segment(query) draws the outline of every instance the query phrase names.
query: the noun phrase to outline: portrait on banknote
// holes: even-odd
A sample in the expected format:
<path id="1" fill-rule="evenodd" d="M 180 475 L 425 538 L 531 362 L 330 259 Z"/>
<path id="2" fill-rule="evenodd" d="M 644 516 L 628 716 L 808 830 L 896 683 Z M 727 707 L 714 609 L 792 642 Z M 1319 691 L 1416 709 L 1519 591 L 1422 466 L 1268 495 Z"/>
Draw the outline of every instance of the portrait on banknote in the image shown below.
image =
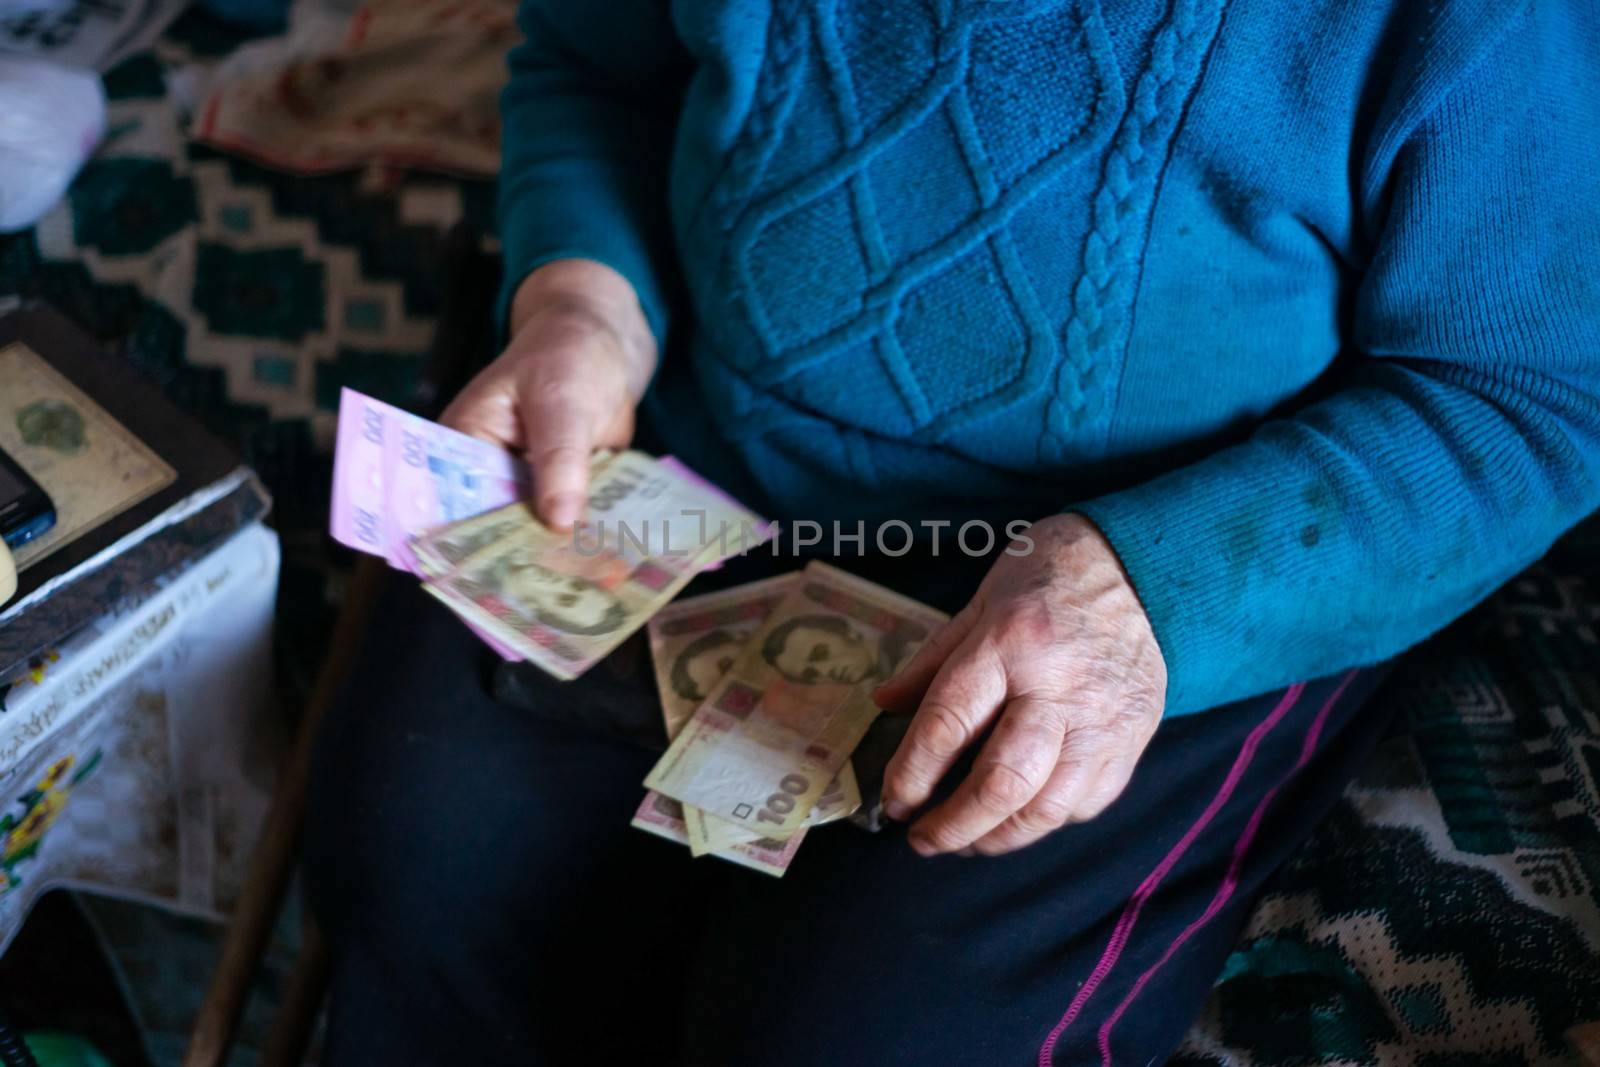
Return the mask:
<path id="1" fill-rule="evenodd" d="M 884 635 L 882 641 L 868 638 L 845 617 L 819 613 L 795 616 L 773 629 L 762 644 L 762 658 L 790 682 L 805 685 L 832 683 L 854 685 L 873 680 L 885 680 L 892 675 L 905 646 L 904 638 L 893 632 Z"/>
<path id="2" fill-rule="evenodd" d="M 574 635 L 593 636 L 614 632 L 627 621 L 627 608 L 615 593 L 583 575 L 556 571 L 535 560 L 533 549 L 518 548 L 500 555 L 472 577 L 480 593 L 497 596 L 520 613 L 555 630 Z"/>
<path id="3" fill-rule="evenodd" d="M 672 662 L 669 681 L 672 692 L 685 700 L 697 702 L 704 700 L 716 682 L 730 669 L 749 634 L 737 634 L 720 627 L 698 636 L 681 650 Z"/>
<path id="4" fill-rule="evenodd" d="M 527 521 L 514 513 L 504 518 L 463 531 L 459 536 L 452 538 L 440 538 L 431 543 L 440 559 L 451 565 L 459 564 L 472 555 L 518 530 Z"/>

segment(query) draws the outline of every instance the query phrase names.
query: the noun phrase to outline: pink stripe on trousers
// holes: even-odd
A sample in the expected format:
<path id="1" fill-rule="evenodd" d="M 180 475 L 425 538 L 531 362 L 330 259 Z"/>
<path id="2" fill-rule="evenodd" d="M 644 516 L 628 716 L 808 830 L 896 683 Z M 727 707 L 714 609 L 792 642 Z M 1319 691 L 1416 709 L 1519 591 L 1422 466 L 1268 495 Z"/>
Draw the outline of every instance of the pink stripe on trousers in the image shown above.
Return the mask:
<path id="1" fill-rule="evenodd" d="M 1297 683 L 1288 689 L 1275 707 L 1248 735 L 1218 792 L 1199 817 L 1136 889 L 1125 907 L 1097 964 L 1041 1047 L 1038 1059 L 1038 1067 L 1050 1067 L 1055 1047 L 1061 1036 L 1078 1016 L 1089 999 L 1117 962 L 1138 920 L 1142 907 L 1200 834 L 1218 813 L 1235 791 L 1263 739 L 1292 709 L 1305 689 L 1305 683 Z"/>
<path id="2" fill-rule="evenodd" d="M 1176 953 L 1181 946 L 1220 912 L 1237 887 L 1244 859 L 1269 806 L 1280 789 L 1309 763 L 1326 722 L 1334 706 L 1356 675 L 1356 671 L 1348 672 L 1319 710 L 1307 733 L 1297 763 L 1259 802 L 1233 849 L 1229 867 L 1212 900 L 1203 913 L 1179 934 L 1155 963 L 1141 975 L 1127 995 L 1101 1027 L 1097 1037 L 1102 1067 L 1111 1067 L 1110 1037 L 1112 1029 L 1152 978 Z"/>

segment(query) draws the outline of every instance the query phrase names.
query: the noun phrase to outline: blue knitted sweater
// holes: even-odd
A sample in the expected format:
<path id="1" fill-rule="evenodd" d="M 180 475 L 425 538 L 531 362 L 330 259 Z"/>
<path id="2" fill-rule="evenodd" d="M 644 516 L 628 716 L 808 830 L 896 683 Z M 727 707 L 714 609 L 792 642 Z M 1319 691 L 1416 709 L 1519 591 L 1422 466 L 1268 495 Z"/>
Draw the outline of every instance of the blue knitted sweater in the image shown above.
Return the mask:
<path id="1" fill-rule="evenodd" d="M 1148 612 L 1169 667 L 1168 712 L 1186 713 L 1391 655 L 1450 621 L 1534 558 L 1600 501 L 1600 12 L 1593 0 L 874 0 L 524 0 L 505 109 L 502 223 L 509 286 L 546 260 L 579 255 L 608 263 L 632 281 L 666 352 L 650 399 L 676 453 L 782 516 L 832 519 L 1031 518 L 1070 508 L 1090 516 L 1115 546 Z"/>

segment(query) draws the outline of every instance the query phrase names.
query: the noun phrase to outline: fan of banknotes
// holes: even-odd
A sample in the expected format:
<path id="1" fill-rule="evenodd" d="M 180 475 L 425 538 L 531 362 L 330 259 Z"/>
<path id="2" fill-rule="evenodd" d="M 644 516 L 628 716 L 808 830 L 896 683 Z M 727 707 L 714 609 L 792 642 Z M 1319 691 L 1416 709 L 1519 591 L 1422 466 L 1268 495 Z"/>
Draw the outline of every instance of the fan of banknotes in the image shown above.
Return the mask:
<path id="1" fill-rule="evenodd" d="M 644 783 L 648 790 L 632 825 L 710 855 L 781 877 L 809 828 L 845 818 L 862 803 L 850 757 L 878 713 L 871 695 L 946 618 L 939 612 L 819 561 L 791 574 L 670 603 L 694 575 L 768 538 L 770 525 L 675 460 L 631 451 L 597 454 L 592 463 L 588 508 L 574 533 L 558 534 L 540 524 L 527 504 L 527 471 L 505 451 L 346 389 L 339 412 L 331 523 L 334 538 L 418 575 L 429 590 L 506 659 L 524 659 L 562 680 L 576 678 L 646 623 L 669 746 Z"/>
<path id="2" fill-rule="evenodd" d="M 942 613 L 825 564 L 813 561 L 801 571 L 670 604 L 649 621 L 650 646 L 670 747 L 644 781 L 649 790 L 633 819 L 633 826 L 687 845 L 695 856 L 712 855 L 779 877 L 787 869 L 808 829 L 849 816 L 862 803 L 849 757 L 879 712 L 870 696 L 946 618 Z"/>

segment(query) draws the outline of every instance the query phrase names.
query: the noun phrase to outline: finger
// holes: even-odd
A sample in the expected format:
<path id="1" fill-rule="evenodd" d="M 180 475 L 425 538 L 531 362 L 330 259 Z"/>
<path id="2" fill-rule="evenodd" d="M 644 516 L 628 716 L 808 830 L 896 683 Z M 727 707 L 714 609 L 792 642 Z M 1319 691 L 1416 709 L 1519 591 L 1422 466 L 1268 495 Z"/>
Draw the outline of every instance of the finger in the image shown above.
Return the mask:
<path id="1" fill-rule="evenodd" d="M 469 435 L 514 451 L 520 450 L 523 444 L 521 420 L 517 416 L 515 392 L 508 380 L 494 368 L 490 367 L 473 378 L 444 410 L 439 420 L 442 424 Z"/>
<path id="2" fill-rule="evenodd" d="M 1060 761 L 1043 788 L 1028 804 L 973 843 L 974 852 L 985 855 L 998 855 L 1028 846 L 1071 822 L 1080 821 L 1078 799 L 1087 792 L 1087 783 L 1097 780 L 1102 772 L 1103 762 L 1086 763 L 1100 757 L 1064 750 Z"/>
<path id="3" fill-rule="evenodd" d="M 1136 756 L 1073 753 L 1070 739 L 1057 770 L 1032 802 L 972 845 L 975 852 L 986 855 L 998 855 L 1026 847 L 1069 824 L 1086 822 L 1098 816 L 1122 793 L 1130 780 L 1136 760 Z"/>
<path id="4" fill-rule="evenodd" d="M 590 461 L 598 420 L 589 409 L 565 390 L 554 391 L 533 386 L 523 392 L 522 417 L 525 451 L 532 472 L 537 512 L 548 525 L 561 531 L 570 528 L 582 514 L 587 496 Z"/>
<path id="5" fill-rule="evenodd" d="M 902 819 L 926 802 L 939 781 L 961 752 L 980 734 L 1001 707 L 1006 693 L 1005 673 L 997 656 L 976 633 L 972 633 L 942 662 L 895 753 L 885 769 L 882 793 L 885 812 L 893 819 Z"/>
<path id="6" fill-rule="evenodd" d="M 911 846 L 924 856 L 958 851 L 972 844 L 1032 801 L 1048 781 L 1061 755 L 1066 728 L 1065 709 L 1057 702 L 1034 697 L 1022 697 L 1012 701 L 1002 713 L 994 731 L 973 764 L 972 770 L 950 798 L 912 824 L 910 834 Z"/>
<path id="7" fill-rule="evenodd" d="M 921 646 L 915 656 L 893 677 L 874 690 L 873 699 L 879 707 L 891 713 L 908 713 L 915 710 L 939 670 L 972 629 L 979 613 L 970 604 L 941 627 Z"/>

